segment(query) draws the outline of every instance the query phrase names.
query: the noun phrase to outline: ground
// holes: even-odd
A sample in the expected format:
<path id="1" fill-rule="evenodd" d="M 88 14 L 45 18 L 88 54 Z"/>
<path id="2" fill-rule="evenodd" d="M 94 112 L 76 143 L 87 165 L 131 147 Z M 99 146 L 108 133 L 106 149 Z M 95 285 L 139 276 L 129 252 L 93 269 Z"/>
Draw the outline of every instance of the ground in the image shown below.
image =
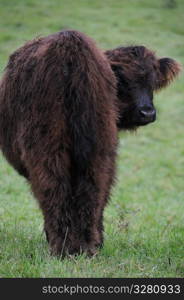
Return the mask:
<path id="1" fill-rule="evenodd" d="M 184 161 L 184 140 L 183 135 L 184 119 L 183 74 L 172 86 L 155 96 L 155 103 L 158 110 L 158 121 L 134 133 L 120 133 L 119 151 L 117 162 L 117 182 L 113 190 L 111 200 L 105 212 L 105 241 L 104 246 L 99 255 L 91 259 L 82 256 L 61 261 L 50 256 L 43 232 L 43 222 L 41 213 L 35 200 L 31 194 L 28 184 L 0 156 L 0 277 L 184 277 L 183 255 L 184 251 L 184 194 L 183 183 Z M 168 0 L 158 0 L 154 1 L 140 0 L 72 1 L 48 0 L 41 1 L 33 0 L 0 0 L 0 71 L 2 72 L 10 53 L 28 40 L 40 35 L 46 35 L 64 28 L 74 28 L 86 33 L 95 39 L 100 47 L 106 49 L 120 45 L 137 44 L 143 44 L 157 52 L 158 56 L 171 56 L 184 63 L 184 30 L 183 23 L 184 1 L 176 0 L 177 7 L 169 8 Z"/>

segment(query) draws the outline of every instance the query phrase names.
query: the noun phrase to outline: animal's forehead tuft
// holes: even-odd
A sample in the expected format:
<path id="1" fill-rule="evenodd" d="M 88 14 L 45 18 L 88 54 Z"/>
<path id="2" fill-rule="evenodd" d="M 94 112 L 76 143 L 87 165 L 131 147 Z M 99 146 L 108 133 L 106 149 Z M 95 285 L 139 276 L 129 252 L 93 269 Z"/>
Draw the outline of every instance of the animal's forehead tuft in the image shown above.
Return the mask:
<path id="1" fill-rule="evenodd" d="M 125 47 L 122 46 L 118 47 L 112 51 L 107 51 L 107 54 L 111 60 L 121 63 L 127 63 L 125 62 L 134 63 L 145 64 L 146 62 L 154 64 L 156 64 L 157 59 L 156 58 L 155 53 L 144 46 L 131 46 Z"/>

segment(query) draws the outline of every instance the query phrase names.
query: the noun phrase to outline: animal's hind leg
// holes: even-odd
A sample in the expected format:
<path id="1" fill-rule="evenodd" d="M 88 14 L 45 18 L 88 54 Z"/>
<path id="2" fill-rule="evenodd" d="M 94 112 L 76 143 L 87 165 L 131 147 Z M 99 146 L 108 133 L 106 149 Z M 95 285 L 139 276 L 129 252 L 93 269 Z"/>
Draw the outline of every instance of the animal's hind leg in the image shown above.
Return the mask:
<path id="1" fill-rule="evenodd" d="M 111 151 L 106 157 L 107 158 L 100 159 L 99 163 L 96 165 L 100 167 L 99 168 L 96 173 L 96 176 L 99 187 L 99 204 L 97 208 L 96 213 L 97 228 L 100 238 L 100 248 L 103 244 L 103 228 L 104 230 L 103 223 L 103 217 L 104 209 L 110 197 L 110 194 L 112 186 L 115 180 L 115 163 L 116 153 L 115 151 Z"/>
<path id="2" fill-rule="evenodd" d="M 73 185 L 72 206 L 73 216 L 72 220 L 78 234 L 79 239 L 80 243 L 80 248 L 81 252 L 85 252 L 90 255 L 96 254 L 96 249 L 100 246 L 101 242 L 101 236 L 98 229 L 98 225 L 97 212 L 99 205 L 99 194 L 98 187 L 94 181 L 94 179 L 87 175 L 80 178 L 76 185 Z"/>
<path id="3" fill-rule="evenodd" d="M 58 185 L 52 188 L 46 190 L 42 190 L 37 186 L 36 196 L 38 198 L 43 212 L 45 224 L 44 227 L 46 235 L 49 245 L 51 249 L 51 253 L 55 255 L 61 255 L 79 253 L 82 251 L 83 246 L 81 242 L 77 226 L 75 222 L 75 213 L 70 206 L 70 202 L 71 196 L 69 191 L 62 184 L 58 184 Z M 63 178 L 60 179 L 63 180 Z"/>
<path id="4" fill-rule="evenodd" d="M 115 154 L 112 155 L 105 158 L 102 160 L 100 159 L 98 163 L 94 162 L 93 168 L 87 172 L 86 176 L 80 176 L 73 186 L 73 207 L 75 212 L 74 217 L 76 218 L 75 223 L 78 228 L 78 230 L 82 247 L 84 247 L 82 250 L 86 252 L 90 255 L 96 254 L 97 249 L 103 245 L 103 214 L 104 208 L 107 203 L 109 196 L 111 187 L 113 183 L 114 177 L 114 166 Z"/>
<path id="5" fill-rule="evenodd" d="M 81 248 L 80 239 L 76 227 L 74 223 L 75 218 L 72 217 L 76 214 L 75 213 L 72 208 L 71 201 L 72 197 L 71 192 L 71 186 L 69 170 L 66 165 L 67 158 L 62 158 L 62 167 L 58 158 L 53 158 L 48 161 L 41 161 L 41 159 L 31 163 L 30 174 L 30 181 L 34 195 L 38 200 L 44 216 L 44 227 L 46 234 L 47 239 L 49 243 L 52 253 L 58 255 L 64 255 L 65 253 L 69 253 L 80 252 L 80 246 Z"/>

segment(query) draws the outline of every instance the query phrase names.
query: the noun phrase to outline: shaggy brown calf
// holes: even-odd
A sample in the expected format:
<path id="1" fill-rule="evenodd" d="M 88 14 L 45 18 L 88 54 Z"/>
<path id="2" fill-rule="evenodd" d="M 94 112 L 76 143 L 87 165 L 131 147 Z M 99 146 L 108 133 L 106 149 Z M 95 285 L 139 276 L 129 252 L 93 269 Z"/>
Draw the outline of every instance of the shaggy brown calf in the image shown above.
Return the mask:
<path id="1" fill-rule="evenodd" d="M 152 52 L 142 47 L 136 47 L 120 48 L 104 53 L 97 48 L 92 40 L 81 33 L 69 30 L 31 41 L 26 44 L 11 55 L 0 85 L 0 145 L 3 153 L 11 165 L 30 182 L 34 194 L 38 201 L 43 212 L 47 239 L 53 253 L 59 255 L 79 253 L 85 251 L 89 254 L 94 254 L 97 248 L 103 244 L 103 211 L 109 197 L 110 189 L 114 180 L 114 170 L 117 142 L 117 127 L 131 129 L 155 120 L 155 111 L 152 101 L 153 91 L 169 83 L 179 71 L 177 63 L 169 59 L 157 60 Z"/>

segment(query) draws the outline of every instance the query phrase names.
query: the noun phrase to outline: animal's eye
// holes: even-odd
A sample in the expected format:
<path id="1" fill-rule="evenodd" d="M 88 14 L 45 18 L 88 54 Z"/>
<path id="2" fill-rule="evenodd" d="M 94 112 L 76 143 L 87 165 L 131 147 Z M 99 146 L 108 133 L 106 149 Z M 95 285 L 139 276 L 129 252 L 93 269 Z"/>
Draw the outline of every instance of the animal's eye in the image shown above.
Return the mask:
<path id="1" fill-rule="evenodd" d="M 131 84 L 130 86 L 130 82 L 127 81 L 129 80 L 122 80 L 121 84 L 123 85 L 126 90 L 127 91 L 131 91 L 132 89 Z"/>
<path id="2" fill-rule="evenodd" d="M 137 86 L 136 85 L 132 85 L 131 84 L 130 89 L 133 91 L 137 90 Z"/>
<path id="3" fill-rule="evenodd" d="M 129 85 L 129 81 L 128 80 L 124 75 L 122 71 L 121 74 L 120 73 L 119 78 L 122 84 Z"/>

